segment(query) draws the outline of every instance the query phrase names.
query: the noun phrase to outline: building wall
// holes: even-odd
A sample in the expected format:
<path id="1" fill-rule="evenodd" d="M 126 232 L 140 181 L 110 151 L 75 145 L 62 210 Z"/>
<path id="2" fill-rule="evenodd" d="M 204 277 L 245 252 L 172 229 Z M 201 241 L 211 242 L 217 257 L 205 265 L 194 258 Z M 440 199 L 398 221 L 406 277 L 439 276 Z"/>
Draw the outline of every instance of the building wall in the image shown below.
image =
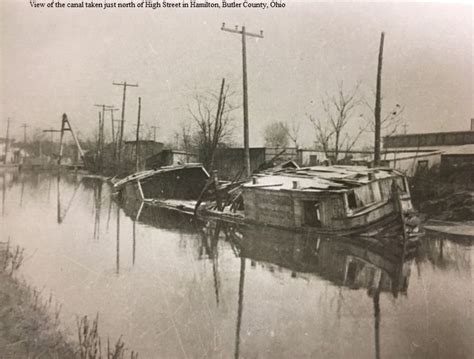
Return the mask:
<path id="1" fill-rule="evenodd" d="M 271 161 L 277 158 L 280 161 L 296 160 L 297 159 L 298 151 L 296 148 L 289 148 L 269 147 L 265 147 L 265 161 Z"/>
<path id="2" fill-rule="evenodd" d="M 298 149 L 297 163 L 301 166 L 313 166 L 322 164 L 329 159 L 327 158 L 326 154 L 323 151 L 307 150 L 300 149 L 299 151 Z"/>
<path id="3" fill-rule="evenodd" d="M 214 161 L 214 169 L 218 171 L 219 177 L 223 179 L 232 179 L 242 172 L 244 167 L 244 148 L 222 148 L 216 150 Z M 265 148 L 250 148 L 250 158 L 251 172 L 255 171 L 259 166 L 265 162 L 266 158 L 266 153 Z"/>
<path id="4" fill-rule="evenodd" d="M 251 169 L 252 173 L 264 163 L 277 159 L 275 162 L 281 162 L 291 160 L 295 161 L 299 166 L 309 166 L 322 164 L 327 158 L 323 151 L 305 150 L 294 148 L 286 148 L 284 153 L 282 148 L 266 147 L 260 148 L 250 148 L 250 155 Z M 244 165 L 244 148 L 223 148 L 217 150 L 215 155 L 214 166 L 218 172 L 220 177 L 226 179 L 232 179 L 241 171 Z"/>
<path id="5" fill-rule="evenodd" d="M 152 169 L 167 166 L 198 162 L 198 158 L 196 154 L 179 151 L 170 150 L 166 149 L 145 159 L 145 169 Z"/>
<path id="6" fill-rule="evenodd" d="M 122 165 L 118 172 L 125 174 L 129 174 L 135 172 L 136 168 L 136 160 L 135 156 L 136 148 L 136 141 L 126 141 L 123 146 L 122 155 Z M 145 159 L 162 151 L 164 144 L 160 142 L 150 141 L 140 141 L 139 151 L 140 157 L 139 155 L 140 169 L 145 169 Z M 118 170 L 115 168 L 114 153 L 115 153 L 113 144 L 108 144 L 104 147 L 103 162 L 103 167 L 107 172 L 114 173 Z M 95 153 L 91 153 L 86 156 L 90 158 L 89 162 L 94 162 L 97 158 Z M 96 162 L 94 166 L 98 166 Z"/>
<path id="7" fill-rule="evenodd" d="M 394 158 L 386 161 L 387 166 L 398 170 L 408 177 L 413 177 L 418 169 L 422 169 L 426 167 L 428 169 L 434 166 L 439 166 L 441 162 L 441 152 L 434 152 L 436 153 L 418 154 L 415 153 L 411 156 L 409 156 L 398 159 Z"/>
<path id="8" fill-rule="evenodd" d="M 413 147 L 411 148 L 434 146 L 450 146 L 470 144 L 474 144 L 474 131 L 460 131 L 456 132 L 449 132 L 431 133 L 388 136 L 384 138 L 384 148 L 390 148 Z"/>

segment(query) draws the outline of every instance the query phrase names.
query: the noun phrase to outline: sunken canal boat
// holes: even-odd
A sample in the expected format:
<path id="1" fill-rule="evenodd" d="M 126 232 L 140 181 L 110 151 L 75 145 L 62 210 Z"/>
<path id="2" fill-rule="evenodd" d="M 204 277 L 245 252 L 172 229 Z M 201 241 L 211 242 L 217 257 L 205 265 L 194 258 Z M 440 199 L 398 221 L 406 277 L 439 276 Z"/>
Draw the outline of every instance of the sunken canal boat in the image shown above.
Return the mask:
<path id="1" fill-rule="evenodd" d="M 401 172 L 387 168 L 370 168 L 354 166 L 320 166 L 299 168 L 295 166 L 267 170 L 253 175 L 250 180 L 235 183 L 219 182 L 199 164 L 188 164 L 180 166 L 172 166 L 136 173 L 115 184 L 116 189 L 123 199 L 135 198 L 146 203 L 197 215 L 204 218 L 213 218 L 240 224 L 255 224 L 275 227 L 298 232 L 344 235 L 378 235 L 403 229 L 403 233 L 408 232 L 417 232 L 417 221 L 412 217 L 414 212 L 412 205 L 407 179 Z"/>
<path id="2" fill-rule="evenodd" d="M 375 234 L 384 232 L 393 227 L 416 225 L 416 221 L 406 220 L 413 212 L 408 183 L 406 177 L 396 170 L 385 168 L 370 168 L 350 166 L 317 166 L 319 167 L 291 168 L 254 175 L 251 182 L 245 183 L 242 187 L 243 215 L 245 222 L 267 225 L 299 231 L 333 234 Z"/>
<path id="3" fill-rule="evenodd" d="M 193 200 L 197 200 L 202 190 L 210 177 L 205 168 L 200 164 L 186 164 L 180 165 L 164 166 L 156 169 L 140 171 L 128 176 L 121 180 L 114 183 L 114 187 L 124 198 L 136 197 L 143 200 L 162 199 Z"/>

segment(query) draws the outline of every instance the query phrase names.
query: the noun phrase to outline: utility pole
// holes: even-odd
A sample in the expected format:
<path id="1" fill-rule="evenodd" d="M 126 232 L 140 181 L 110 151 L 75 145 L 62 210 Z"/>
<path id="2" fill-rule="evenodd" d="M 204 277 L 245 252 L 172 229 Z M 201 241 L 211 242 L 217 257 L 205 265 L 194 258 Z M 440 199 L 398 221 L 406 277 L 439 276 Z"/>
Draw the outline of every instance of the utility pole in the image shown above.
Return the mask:
<path id="1" fill-rule="evenodd" d="M 136 161 L 136 171 L 139 171 L 140 163 L 140 158 L 139 154 L 140 148 L 139 142 L 140 138 L 140 126 L 141 106 L 141 97 L 139 97 L 138 100 L 138 116 L 137 121 L 136 140 L 136 149 L 135 153 Z"/>
<path id="2" fill-rule="evenodd" d="M 241 34 L 242 38 L 242 55 L 243 77 L 243 109 L 244 131 L 244 163 L 246 171 L 247 177 L 250 177 L 251 173 L 250 161 L 249 140 L 249 132 L 248 109 L 248 102 L 247 79 L 247 74 L 246 51 L 246 37 L 249 36 L 259 38 L 263 38 L 263 32 L 261 29 L 260 34 L 256 34 L 247 32 L 245 26 L 242 26 L 240 31 L 237 26 L 233 29 L 226 28 L 224 22 L 220 30 L 234 33 Z"/>
<path id="3" fill-rule="evenodd" d="M 404 131 L 404 134 L 407 134 L 407 130 L 408 126 L 405 122 L 402 127 L 403 127 Z"/>
<path id="4" fill-rule="evenodd" d="M 379 52 L 378 60 L 377 77 L 376 88 L 375 111 L 375 138 L 374 161 L 374 166 L 376 167 L 380 165 L 381 138 L 381 91 L 382 69 L 383 54 L 384 38 L 384 32 L 381 33 Z"/>
<path id="5" fill-rule="evenodd" d="M 102 169 L 103 159 L 102 155 L 103 151 L 103 120 L 101 116 L 101 112 L 99 110 L 98 115 L 99 119 L 98 126 L 98 139 L 97 148 L 99 164 L 99 171 L 103 170 Z"/>
<path id="6" fill-rule="evenodd" d="M 102 146 L 104 145 L 105 141 L 104 131 L 105 115 L 105 111 L 108 110 L 113 109 L 114 107 L 114 106 L 102 104 L 95 104 L 94 106 L 98 107 L 102 109 L 101 118 L 102 118 L 100 130 L 100 135 L 102 139 Z"/>
<path id="7" fill-rule="evenodd" d="M 104 146 L 105 138 L 104 133 L 105 113 L 106 109 L 114 108 L 113 107 L 113 106 L 102 104 L 95 104 L 94 106 L 98 107 L 102 109 L 102 110 L 101 114 L 99 111 L 99 139 L 98 144 L 99 158 L 99 168 L 101 172 L 103 165 L 103 158 Z"/>
<path id="8" fill-rule="evenodd" d="M 27 134 L 26 130 L 29 126 L 25 123 L 21 126 L 23 128 L 24 134 L 24 139 L 23 143 L 26 144 L 27 140 Z"/>
<path id="9" fill-rule="evenodd" d="M 115 120 L 114 118 L 113 123 L 113 127 L 114 129 L 117 128 L 117 132 L 116 130 L 114 141 L 114 157 L 115 163 L 117 162 L 118 154 L 118 139 L 120 130 L 120 126 L 121 120 Z M 116 126 L 117 123 L 117 127 Z"/>
<path id="10" fill-rule="evenodd" d="M 10 118 L 8 118 L 7 121 L 6 139 L 5 147 L 5 151 L 4 164 L 7 164 L 7 158 L 9 146 L 9 134 L 10 122 Z"/>
<path id="11" fill-rule="evenodd" d="M 153 136 L 155 143 L 156 141 L 156 129 L 160 127 L 156 126 L 151 126 L 151 127 L 153 130 L 154 138 Z"/>
<path id="12" fill-rule="evenodd" d="M 123 94 L 122 105 L 121 122 L 119 134 L 118 149 L 118 162 L 120 163 L 121 159 L 122 147 L 123 143 L 124 123 L 125 108 L 126 102 L 126 91 L 127 87 L 138 87 L 138 84 L 127 84 L 127 82 L 119 83 L 115 83 L 114 81 L 113 85 L 119 86 L 123 86 Z"/>
<path id="13" fill-rule="evenodd" d="M 114 123 L 116 122 L 113 115 L 114 111 L 118 111 L 118 109 L 113 107 L 111 107 L 104 110 L 106 111 L 110 111 L 111 117 L 111 129 L 112 139 L 112 143 L 115 143 L 115 130 Z"/>
<path id="14" fill-rule="evenodd" d="M 114 111 L 118 111 L 118 109 L 113 107 L 105 109 L 105 111 L 110 111 L 111 119 L 111 132 L 113 149 L 113 153 L 114 161 L 116 161 L 117 151 L 116 139 L 115 132 L 115 124 L 116 120 L 114 120 L 114 114 L 113 116 Z"/>

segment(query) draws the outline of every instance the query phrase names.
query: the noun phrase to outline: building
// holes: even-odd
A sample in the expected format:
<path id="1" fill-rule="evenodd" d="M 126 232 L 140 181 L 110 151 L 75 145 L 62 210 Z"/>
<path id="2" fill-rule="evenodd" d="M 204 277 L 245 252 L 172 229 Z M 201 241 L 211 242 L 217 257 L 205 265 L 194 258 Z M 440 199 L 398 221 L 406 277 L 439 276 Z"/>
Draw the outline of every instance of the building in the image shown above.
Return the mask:
<path id="1" fill-rule="evenodd" d="M 474 130 L 467 131 L 445 132 L 430 133 L 408 134 L 388 136 L 384 138 L 384 148 L 388 148 L 392 149 L 396 148 L 411 149 L 415 150 L 420 148 L 429 149 L 437 149 L 454 146 L 460 146 L 468 144 L 474 144 Z"/>
<path id="2" fill-rule="evenodd" d="M 164 150 L 145 159 L 145 168 L 149 169 L 153 169 L 165 166 L 177 165 L 189 163 L 194 163 L 198 162 L 198 156 L 193 153 L 183 151 L 168 149 L 164 149 Z"/>
<path id="3" fill-rule="evenodd" d="M 88 151 L 85 155 L 85 168 L 92 172 L 102 172 L 108 174 L 115 174 L 124 175 L 132 173 L 136 171 L 136 152 L 138 146 L 138 165 L 139 169 L 144 169 L 146 159 L 162 151 L 164 146 L 163 143 L 150 140 L 140 140 L 137 147 L 137 141 L 125 141 L 122 148 L 120 168 L 117 168 L 116 157 L 116 151 L 115 144 L 111 143 L 105 145 L 102 157 L 102 164 L 101 161 L 101 156 L 95 151 Z"/>
<path id="4" fill-rule="evenodd" d="M 20 148 L 16 144 L 14 139 L 9 139 L 7 147 L 7 138 L 0 138 L 0 163 L 13 164 L 18 164 L 22 163 L 24 157 L 26 157 L 26 151 Z M 6 161 L 5 159 L 6 156 Z"/>
<path id="5" fill-rule="evenodd" d="M 270 167 L 290 160 L 294 161 L 301 166 L 310 166 L 326 164 L 328 159 L 323 151 L 304 149 L 293 148 L 265 147 L 250 148 L 250 156 L 251 172 L 258 170 L 263 165 Z M 214 167 L 218 172 L 219 176 L 224 179 L 231 179 L 236 178 L 239 174 L 243 172 L 244 164 L 244 148 L 220 148 L 216 150 L 214 161 Z"/>
<path id="6" fill-rule="evenodd" d="M 382 160 L 385 165 L 398 169 L 407 175 L 412 177 L 418 170 L 425 170 L 437 166 L 446 170 L 448 168 L 454 169 L 459 167 L 460 161 L 465 165 L 474 163 L 474 131 L 472 128 L 474 124 L 474 120 L 471 118 L 471 130 L 463 131 L 427 133 L 409 134 L 389 136 L 384 138 L 384 148 L 382 151 Z M 451 166 L 456 162 L 456 166 Z"/>

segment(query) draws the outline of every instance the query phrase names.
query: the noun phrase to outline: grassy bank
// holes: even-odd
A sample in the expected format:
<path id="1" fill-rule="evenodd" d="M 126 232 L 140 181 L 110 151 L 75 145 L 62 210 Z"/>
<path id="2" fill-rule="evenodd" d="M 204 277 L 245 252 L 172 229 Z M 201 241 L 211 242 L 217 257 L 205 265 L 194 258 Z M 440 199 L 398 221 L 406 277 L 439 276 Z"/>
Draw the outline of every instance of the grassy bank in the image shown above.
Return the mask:
<path id="1" fill-rule="evenodd" d="M 59 329 L 59 308 L 53 305 L 52 297 L 45 301 L 41 299 L 40 293 L 19 280 L 15 275 L 23 260 L 23 251 L 18 248 L 13 249 L 7 244 L 3 244 L 0 248 L 0 350 L 3 358 L 69 358 L 74 357 L 74 346 L 65 339 Z"/>
<path id="2" fill-rule="evenodd" d="M 38 291 L 32 288 L 18 278 L 16 273 L 23 261 L 23 251 L 18 247 L 12 249 L 8 243 L 0 243 L 0 359 L 39 358 L 118 359 L 124 359 L 126 355 L 132 359 L 138 358 L 137 354 L 127 350 L 121 338 L 112 347 L 106 339 L 106 345 L 102 345 L 98 329 L 98 316 L 92 322 L 85 316 L 77 320 L 77 343 L 70 340 L 60 331 L 60 306 L 54 300 L 52 295 L 46 298 Z"/>

